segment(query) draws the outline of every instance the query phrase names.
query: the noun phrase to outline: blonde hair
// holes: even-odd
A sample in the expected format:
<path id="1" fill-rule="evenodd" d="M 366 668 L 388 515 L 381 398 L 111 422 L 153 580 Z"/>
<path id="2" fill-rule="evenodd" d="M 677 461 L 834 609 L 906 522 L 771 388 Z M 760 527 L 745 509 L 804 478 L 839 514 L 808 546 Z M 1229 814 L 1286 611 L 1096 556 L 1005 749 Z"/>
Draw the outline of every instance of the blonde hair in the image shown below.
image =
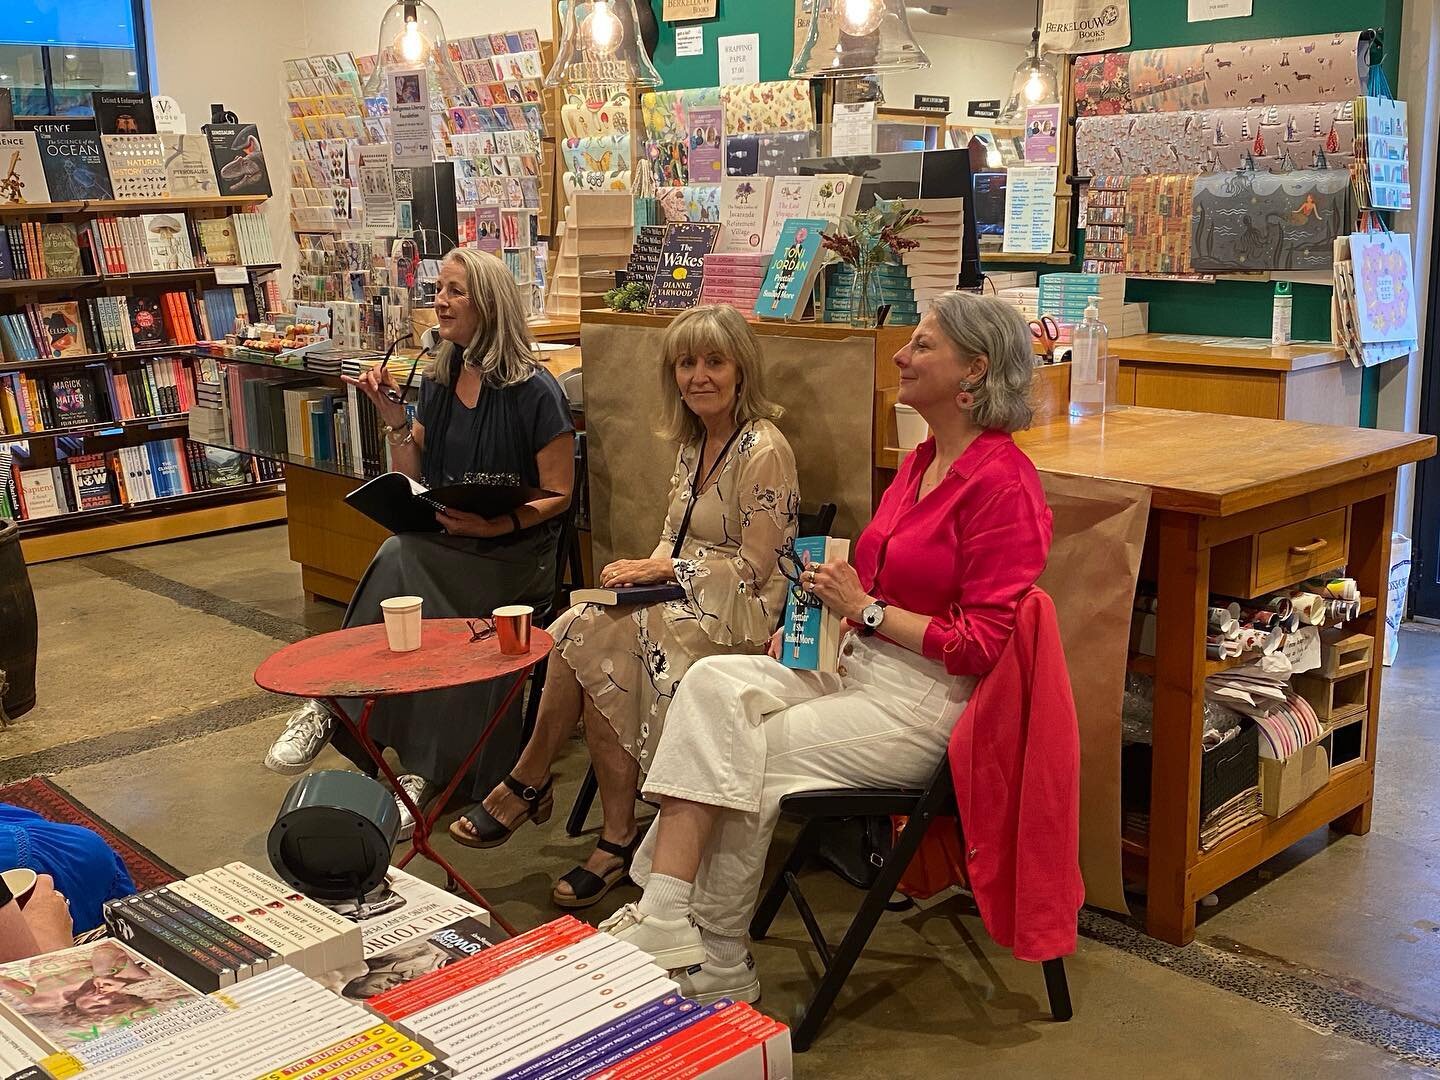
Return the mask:
<path id="1" fill-rule="evenodd" d="M 737 392 L 734 418 L 738 427 L 757 419 L 777 420 L 783 415 L 783 409 L 769 400 L 764 391 L 763 365 L 759 341 L 753 329 L 737 310 L 727 305 L 703 305 L 686 310 L 672 320 L 662 339 L 660 374 L 662 407 L 657 432 L 660 436 L 683 444 L 698 440 L 704 431 L 703 423 L 686 404 L 676 388 L 675 369 L 681 359 L 715 353 L 735 361 L 737 368 Z"/>
<path id="2" fill-rule="evenodd" d="M 1031 335 L 1024 318 L 1016 308 L 995 297 L 952 291 L 935 299 L 932 308 L 942 331 L 965 357 L 984 355 L 989 359 L 988 369 L 974 392 L 972 419 L 981 428 L 1012 432 L 1029 428 L 1033 418 L 1031 399 L 1035 363 Z"/>
<path id="3" fill-rule="evenodd" d="M 537 368 L 525 304 L 519 288 L 503 262 L 491 254 L 472 248 L 459 247 L 452 250 L 444 259 L 458 263 L 464 272 L 468 296 L 479 318 L 474 338 L 462 350 L 454 342 L 442 341 L 432 371 L 433 380 L 447 386 L 453 383 L 460 363 L 467 362 L 478 368 L 484 386 L 505 387 L 525 382 Z"/>

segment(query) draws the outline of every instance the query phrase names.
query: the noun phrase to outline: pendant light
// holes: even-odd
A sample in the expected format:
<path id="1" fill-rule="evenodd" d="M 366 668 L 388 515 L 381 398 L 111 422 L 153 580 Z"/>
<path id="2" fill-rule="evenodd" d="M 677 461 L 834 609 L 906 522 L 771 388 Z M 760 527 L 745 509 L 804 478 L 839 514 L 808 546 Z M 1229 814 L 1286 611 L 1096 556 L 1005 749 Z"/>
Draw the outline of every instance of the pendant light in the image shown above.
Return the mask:
<path id="1" fill-rule="evenodd" d="M 571 0 L 565 6 L 561 41 L 554 63 L 546 76 L 544 86 L 549 89 L 565 85 L 574 87 L 632 85 L 647 89 L 659 86 L 664 82 L 651 62 L 642 40 L 642 26 L 633 0 Z"/>
<path id="2" fill-rule="evenodd" d="M 1032 33 L 1030 53 L 1016 69 L 1013 77 L 1011 94 L 1000 118 L 1001 122 L 1014 125 L 1023 122 L 1026 108 L 1037 105 L 1057 103 L 1059 99 L 1058 75 L 1054 66 L 1040 54 L 1039 44 L 1042 0 L 1037 0 L 1035 25 Z"/>
<path id="3" fill-rule="evenodd" d="M 838 78 L 930 67 L 928 58 L 913 36 L 906 16 L 904 0 L 814 0 L 808 33 L 796 53 L 790 71 L 793 78 Z"/>
<path id="4" fill-rule="evenodd" d="M 432 83 L 448 94 L 463 93 L 464 82 L 451 61 L 448 44 L 440 18 L 432 6 L 422 0 L 415 2 L 396 2 L 391 4 L 382 17 L 377 46 L 375 68 L 365 83 L 364 92 L 367 97 L 385 96 L 388 92 L 385 77 L 386 69 L 409 68 L 425 68 Z"/>

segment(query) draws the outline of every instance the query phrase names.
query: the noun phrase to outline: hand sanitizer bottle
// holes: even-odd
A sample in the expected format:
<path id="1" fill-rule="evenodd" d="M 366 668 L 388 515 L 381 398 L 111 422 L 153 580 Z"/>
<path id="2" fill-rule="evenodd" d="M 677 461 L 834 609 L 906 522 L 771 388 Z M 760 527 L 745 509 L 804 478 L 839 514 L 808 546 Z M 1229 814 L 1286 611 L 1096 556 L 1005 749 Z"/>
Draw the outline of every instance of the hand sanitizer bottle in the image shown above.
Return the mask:
<path id="1" fill-rule="evenodd" d="M 1118 357 L 1112 360 L 1108 351 L 1108 328 L 1099 318 L 1099 297 L 1091 297 L 1084 313 L 1084 320 L 1072 331 L 1072 361 L 1069 412 L 1071 416 L 1085 416 L 1101 414 L 1115 407 L 1118 378 Z"/>

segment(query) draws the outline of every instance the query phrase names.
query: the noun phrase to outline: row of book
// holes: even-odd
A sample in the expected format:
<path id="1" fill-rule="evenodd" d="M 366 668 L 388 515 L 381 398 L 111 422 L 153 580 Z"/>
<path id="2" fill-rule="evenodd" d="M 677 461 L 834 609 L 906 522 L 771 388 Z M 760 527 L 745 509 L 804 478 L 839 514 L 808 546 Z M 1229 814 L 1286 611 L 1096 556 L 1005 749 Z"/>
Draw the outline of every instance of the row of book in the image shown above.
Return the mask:
<path id="1" fill-rule="evenodd" d="M 186 414 L 194 404 L 193 373 L 185 357 L 159 356 L 117 368 L 101 363 L 87 365 L 82 369 L 51 375 L 22 372 L 0 372 L 0 434 L 15 435 L 88 427 L 105 423 Z"/>
<path id="2" fill-rule="evenodd" d="M 388 452 L 374 405 L 352 386 L 338 388 L 240 363 L 221 364 L 217 381 L 197 384 L 197 404 L 190 414 L 190 436 L 262 454 L 301 459 L 358 476 L 375 477 L 388 470 Z"/>
<path id="3" fill-rule="evenodd" d="M 0 227 L 0 280 L 39 280 L 93 276 L 113 276 L 201 269 L 214 266 L 270 266 L 278 261 L 261 214 L 241 212 L 223 217 L 198 217 L 178 212 L 97 217 L 82 223 L 19 221 Z"/>
<path id="4" fill-rule="evenodd" d="M 211 336 L 207 304 L 202 304 L 193 290 L 172 290 L 153 296 L 104 296 L 75 301 L 30 304 L 13 313 L 0 316 L 0 342 L 6 363 L 21 364 L 50 359 L 77 358 L 155 348 L 192 345 Z M 224 299 L 216 301 L 224 315 Z"/>
<path id="5" fill-rule="evenodd" d="M 123 117 L 95 102 L 98 130 L 64 132 L 0 131 L 0 154 L 9 165 L 10 187 L 19 194 L 7 201 L 27 204 L 232 196 L 266 198 L 272 193 L 256 125 L 244 124 L 207 124 L 200 134 L 157 133 L 149 96 L 129 93 L 131 107 Z M 121 124 L 121 134 L 106 131 L 107 123 Z"/>
<path id="6" fill-rule="evenodd" d="M 0 518 L 31 521 L 85 511 L 130 506 L 170 497 L 281 480 L 283 473 L 277 465 L 226 449 L 202 445 L 185 439 L 153 440 L 100 453 L 70 453 L 55 465 L 32 465 L 16 460 L 17 454 L 0 443 Z"/>
<path id="7" fill-rule="evenodd" d="M 456 1075 L 526 1080 L 602 1076 L 610 1080 L 639 1080 L 643 1077 L 792 1077 L 789 1029 L 745 1004 L 722 999 L 704 1006 L 680 996 L 677 985 L 642 951 L 568 915 L 369 999 L 370 1010 L 438 1051 Z"/>

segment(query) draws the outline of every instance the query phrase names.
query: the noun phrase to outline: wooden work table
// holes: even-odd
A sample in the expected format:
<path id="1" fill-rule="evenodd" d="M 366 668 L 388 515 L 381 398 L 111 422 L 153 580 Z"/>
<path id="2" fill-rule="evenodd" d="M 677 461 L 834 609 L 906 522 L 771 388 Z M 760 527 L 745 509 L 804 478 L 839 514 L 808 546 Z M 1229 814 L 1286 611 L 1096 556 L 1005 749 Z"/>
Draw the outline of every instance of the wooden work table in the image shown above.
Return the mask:
<path id="1" fill-rule="evenodd" d="M 1159 599 L 1155 658 L 1132 659 L 1132 668 L 1154 674 L 1153 760 L 1148 841 L 1127 844 L 1127 854 L 1142 866 L 1147 882 L 1147 931 L 1176 945 L 1194 937 L 1195 902 L 1322 826 L 1361 835 L 1370 828 L 1381 679 L 1381 653 L 1397 468 L 1433 455 L 1435 437 L 1239 417 L 1218 418 L 1203 413 L 1131 408 L 1096 418 L 1056 420 L 1015 436 L 1041 471 L 1144 485 L 1152 495 L 1143 577 L 1151 579 Z M 1358 758 L 1337 765 L 1319 791 L 1279 818 L 1264 818 L 1206 852 L 1199 848 L 1204 679 L 1228 663 L 1206 660 L 1207 602 L 1212 591 L 1233 595 L 1236 564 L 1250 568 L 1248 598 L 1342 567 L 1357 581 L 1364 600 L 1361 617 L 1346 626 L 1375 640 Z"/>
<path id="2" fill-rule="evenodd" d="M 1355 426 L 1359 421 L 1362 371 L 1352 365 L 1338 345 L 1309 343 L 1253 348 L 1226 344 L 1237 339 L 1220 338 L 1221 344 L 1209 344 L 1200 336 L 1151 333 L 1110 339 L 1110 350 L 1120 361 L 1119 403 L 1126 405 Z"/>

